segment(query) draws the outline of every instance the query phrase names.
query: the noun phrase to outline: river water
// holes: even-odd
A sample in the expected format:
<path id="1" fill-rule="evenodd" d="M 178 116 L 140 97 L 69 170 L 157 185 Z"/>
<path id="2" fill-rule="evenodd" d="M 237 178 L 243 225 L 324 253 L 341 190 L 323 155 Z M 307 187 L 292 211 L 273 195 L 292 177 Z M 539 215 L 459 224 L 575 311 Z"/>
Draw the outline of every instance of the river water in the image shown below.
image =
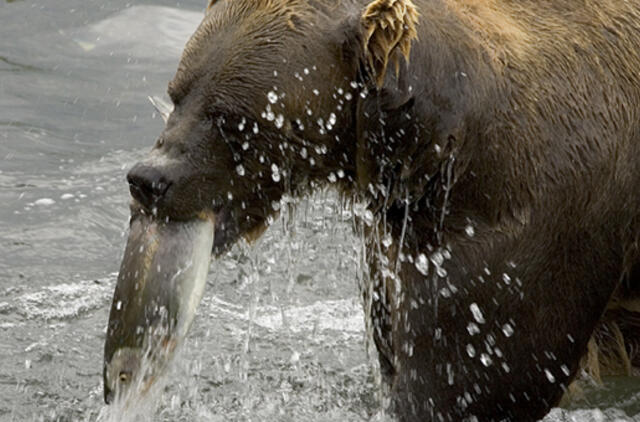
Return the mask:
<path id="1" fill-rule="evenodd" d="M 169 1 L 77 0 L 40 1 L 0 0 L 0 287 L 0 421 L 91 421 L 105 418 L 106 411 L 102 400 L 102 352 L 108 309 L 125 240 L 128 215 L 128 190 L 124 177 L 128 168 L 144 155 L 164 125 L 147 100 L 148 95 L 163 95 L 186 39 L 201 19 L 204 0 Z M 359 259 L 358 241 L 351 232 L 351 213 L 341 207 L 333 194 L 324 191 L 298 205 L 295 215 L 285 214 L 254 247 L 239 245 L 212 266 L 205 295 L 183 355 L 171 373 L 157 412 L 148 411 L 150 420 L 182 421 L 351 421 L 382 420 L 375 366 L 367 351 L 363 316 L 356 277 Z M 570 410 L 554 409 L 545 421 L 585 421 L 630 420 L 640 412 L 639 382 L 633 378 L 618 378 L 588 393 L 587 398 L 573 404 Z"/>

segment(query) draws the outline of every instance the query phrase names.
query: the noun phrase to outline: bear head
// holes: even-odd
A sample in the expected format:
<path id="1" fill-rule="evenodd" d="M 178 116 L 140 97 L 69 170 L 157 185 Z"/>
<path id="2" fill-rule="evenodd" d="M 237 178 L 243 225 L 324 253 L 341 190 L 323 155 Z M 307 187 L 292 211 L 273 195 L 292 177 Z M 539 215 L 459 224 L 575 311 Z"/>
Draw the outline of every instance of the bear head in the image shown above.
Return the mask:
<path id="1" fill-rule="evenodd" d="M 151 213 L 167 220 L 189 220 L 204 212 L 213 212 L 216 216 L 215 250 L 222 251 L 241 236 L 252 238 L 262 233 L 284 193 L 299 195 L 324 184 L 335 183 L 341 191 L 353 190 L 371 170 L 358 165 L 358 145 L 363 132 L 361 116 L 369 114 L 361 102 L 370 92 L 381 90 L 386 79 L 395 79 L 409 52 L 411 41 L 416 35 L 417 12 L 410 1 L 380 0 L 369 3 L 350 0 L 222 0 L 210 2 L 204 19 L 186 46 L 177 71 L 167 90 L 174 107 L 161 134 L 148 157 L 127 174 L 135 210 Z"/>

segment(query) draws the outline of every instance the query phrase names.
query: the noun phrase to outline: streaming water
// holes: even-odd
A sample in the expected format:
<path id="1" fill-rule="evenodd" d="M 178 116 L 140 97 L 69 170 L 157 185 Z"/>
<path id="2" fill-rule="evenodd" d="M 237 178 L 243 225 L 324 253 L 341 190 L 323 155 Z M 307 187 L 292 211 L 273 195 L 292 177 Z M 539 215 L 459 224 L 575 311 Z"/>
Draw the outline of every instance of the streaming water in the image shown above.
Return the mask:
<path id="1" fill-rule="evenodd" d="M 286 201 L 281 205 L 283 215 L 252 248 L 241 243 L 212 265 L 205 295 L 190 335 L 165 382 L 166 386 L 150 394 L 153 401 L 134 403 L 125 411 L 105 408 L 102 399 L 102 357 L 108 309 L 125 240 L 128 212 L 128 191 L 123 175 L 149 148 L 163 123 L 148 103 L 147 95 L 162 95 L 175 68 L 182 46 L 199 21 L 205 0 L 180 1 L 64 0 L 53 2 L 1 0 L 0 13 L 0 421 L 108 421 L 125 420 L 188 421 L 266 420 L 289 421 L 350 421 L 381 420 L 375 363 L 367 357 L 364 320 L 357 279 L 361 246 L 351 230 L 352 216 L 330 192 L 320 192 L 291 212 Z M 637 380 L 621 377 L 592 392 L 572 410 L 555 409 L 545 421 L 583 421 L 628 420 L 640 412 Z M 419 265 L 430 266 L 427 256 Z"/>

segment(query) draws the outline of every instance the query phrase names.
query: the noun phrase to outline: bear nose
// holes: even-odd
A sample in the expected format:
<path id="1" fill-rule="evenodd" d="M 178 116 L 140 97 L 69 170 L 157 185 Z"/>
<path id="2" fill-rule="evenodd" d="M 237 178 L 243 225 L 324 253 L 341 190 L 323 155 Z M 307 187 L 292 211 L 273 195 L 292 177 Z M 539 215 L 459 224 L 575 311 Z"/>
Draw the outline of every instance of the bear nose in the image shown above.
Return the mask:
<path id="1" fill-rule="evenodd" d="M 139 163 L 130 170 L 127 176 L 127 180 L 129 184 L 131 195 L 143 206 L 148 209 L 152 209 L 165 195 L 172 183 L 156 168 L 143 164 Z"/>

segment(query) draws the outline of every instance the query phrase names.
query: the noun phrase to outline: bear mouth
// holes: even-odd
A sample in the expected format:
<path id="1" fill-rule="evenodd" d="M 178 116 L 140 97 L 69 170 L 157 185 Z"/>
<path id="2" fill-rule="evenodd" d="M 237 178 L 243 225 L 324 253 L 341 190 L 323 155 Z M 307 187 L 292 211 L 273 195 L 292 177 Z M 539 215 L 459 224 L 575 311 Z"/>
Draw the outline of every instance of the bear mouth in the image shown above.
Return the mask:
<path id="1" fill-rule="evenodd" d="M 150 217 L 164 223 L 181 221 L 186 222 L 201 219 L 211 218 L 214 222 L 214 242 L 211 253 L 216 257 L 220 256 L 236 243 L 243 234 L 239 230 L 232 217 L 232 213 L 229 208 L 220 208 L 216 210 L 203 210 L 188 217 L 183 216 L 178 219 L 159 212 L 157 208 L 149 209 L 134 198 L 130 204 L 130 222 L 141 217 Z"/>

